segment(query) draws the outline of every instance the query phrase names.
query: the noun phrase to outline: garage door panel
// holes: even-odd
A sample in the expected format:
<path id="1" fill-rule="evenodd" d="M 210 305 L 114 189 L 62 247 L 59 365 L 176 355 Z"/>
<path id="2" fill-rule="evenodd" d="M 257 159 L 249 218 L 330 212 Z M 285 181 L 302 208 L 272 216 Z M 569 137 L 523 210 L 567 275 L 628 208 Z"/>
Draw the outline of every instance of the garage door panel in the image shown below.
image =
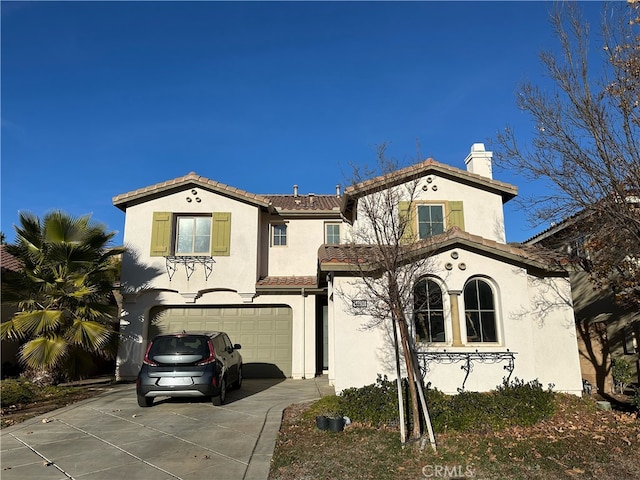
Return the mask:
<path id="1" fill-rule="evenodd" d="M 196 307 L 192 308 L 176 307 L 156 307 L 152 312 L 152 325 L 149 330 L 150 336 L 160 333 L 178 332 L 184 330 L 224 331 L 228 333 L 232 342 L 242 344 L 241 352 L 245 366 L 245 377 L 290 377 L 292 360 L 292 312 L 289 307 L 279 306 L 277 307 Z"/>

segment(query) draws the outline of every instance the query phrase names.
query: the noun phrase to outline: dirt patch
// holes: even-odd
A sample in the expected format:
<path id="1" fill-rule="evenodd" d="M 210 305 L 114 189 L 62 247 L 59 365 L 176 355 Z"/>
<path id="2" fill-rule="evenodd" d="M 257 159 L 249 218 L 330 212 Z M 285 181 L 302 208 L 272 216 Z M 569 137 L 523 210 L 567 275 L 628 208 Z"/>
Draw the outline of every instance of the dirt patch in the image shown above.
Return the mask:
<path id="1" fill-rule="evenodd" d="M 0 409 L 1 428 L 5 428 L 25 421 L 26 420 L 45 414 L 49 412 L 72 404 L 98 395 L 106 391 L 106 387 L 77 387 L 61 396 L 56 396 L 39 400 L 31 403 L 19 403 Z"/>
<path id="2" fill-rule="evenodd" d="M 378 479 L 461 478 L 492 479 L 568 479 L 572 478 L 605 480 L 640 478 L 640 422 L 635 413 L 599 410 L 594 400 L 583 400 L 567 395 L 558 395 L 555 401 L 555 412 L 553 417 L 530 427 L 516 427 L 494 432 L 445 432 L 437 435 L 438 449 L 435 454 L 428 445 L 423 449 L 417 444 L 400 445 L 399 432 L 395 430 L 379 430 L 360 425 L 349 425 L 341 434 L 318 430 L 313 420 L 303 416 L 310 404 L 297 404 L 286 409 L 272 462 L 269 480 L 287 480 L 339 478 Z"/>

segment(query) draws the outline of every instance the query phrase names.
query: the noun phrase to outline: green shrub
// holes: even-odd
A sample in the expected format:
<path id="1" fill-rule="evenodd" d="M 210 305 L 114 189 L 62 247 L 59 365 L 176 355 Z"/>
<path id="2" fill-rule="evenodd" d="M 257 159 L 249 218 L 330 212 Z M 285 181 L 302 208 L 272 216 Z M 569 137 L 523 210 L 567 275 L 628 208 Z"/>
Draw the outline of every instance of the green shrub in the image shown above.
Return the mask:
<path id="1" fill-rule="evenodd" d="M 529 426 L 551 416 L 554 410 L 553 392 L 543 390 L 542 385 L 536 380 L 529 382 L 516 379 L 510 383 L 505 380 L 495 391 L 486 393 L 465 391 L 456 395 L 448 396 L 437 390 L 433 389 L 427 389 L 427 401 L 434 430 L 440 433 L 447 430 L 466 431 L 475 431 L 498 430 L 510 426 Z"/>
<path id="2" fill-rule="evenodd" d="M 450 396 L 431 388 L 426 388 L 425 395 L 434 431 L 443 432 L 447 430 L 464 431 L 485 431 L 498 430 L 510 426 L 529 426 L 552 415 L 554 406 L 554 393 L 543 389 L 541 383 L 536 380 L 525 382 L 516 378 L 512 383 L 505 381 L 492 392 L 487 393 L 473 392 L 464 392 Z M 376 427 L 393 426 L 398 425 L 398 412 L 397 383 L 379 375 L 376 383 L 362 387 L 345 389 L 340 396 L 330 396 L 324 397 L 314 404 L 306 414 L 308 418 L 332 413 L 347 416 L 353 421 L 369 424 Z M 404 380 L 403 385 L 405 404 L 405 414 L 410 424 L 412 415 L 406 388 L 407 384 Z"/>
<path id="3" fill-rule="evenodd" d="M 39 387 L 23 378 L 17 379 L 5 379 L 0 382 L 0 395 L 2 408 L 5 408 L 11 405 L 31 402 L 38 395 Z"/>
<path id="4" fill-rule="evenodd" d="M 341 394 L 342 402 L 345 415 L 354 421 L 361 422 L 377 426 L 392 425 L 398 423 L 398 409 L 397 382 L 388 380 L 386 376 L 378 376 L 376 383 L 358 388 L 353 388 L 345 389 Z"/>
<path id="5" fill-rule="evenodd" d="M 553 393 L 549 390 L 544 390 L 541 383 L 537 380 L 525 382 L 516 378 L 513 382 L 509 383 L 505 380 L 502 385 L 496 387 L 496 406 L 498 410 L 496 413 L 504 420 L 507 425 L 514 425 L 511 420 L 516 418 L 517 425 L 524 426 L 529 426 L 551 416 L 554 410 Z"/>
<path id="6" fill-rule="evenodd" d="M 623 394 L 625 390 L 627 385 L 632 382 L 633 378 L 632 372 L 632 368 L 630 362 L 622 358 L 614 358 L 612 361 L 611 371 L 614 382 L 614 384 L 618 389 L 619 393 Z"/>
<path id="7" fill-rule="evenodd" d="M 343 398 L 335 395 L 323 396 L 320 400 L 313 403 L 309 409 L 305 412 L 304 417 L 307 419 L 313 419 L 317 416 L 323 415 L 328 416 L 344 416 L 344 411 L 343 403 Z"/>

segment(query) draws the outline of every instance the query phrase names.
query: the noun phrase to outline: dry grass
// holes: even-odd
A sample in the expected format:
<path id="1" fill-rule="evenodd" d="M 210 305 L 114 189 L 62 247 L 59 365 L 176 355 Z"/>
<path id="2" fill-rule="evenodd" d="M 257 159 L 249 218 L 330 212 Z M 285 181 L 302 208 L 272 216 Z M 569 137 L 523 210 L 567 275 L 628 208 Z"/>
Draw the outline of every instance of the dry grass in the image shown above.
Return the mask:
<path id="1" fill-rule="evenodd" d="M 305 419 L 303 414 L 310 404 L 293 405 L 286 410 L 272 462 L 270 480 L 333 479 L 407 479 L 433 478 L 520 479 L 640 479 L 640 422 L 635 413 L 597 410 L 594 400 L 582 400 L 572 396 L 557 395 L 555 413 L 552 418 L 527 428 L 511 428 L 503 431 L 466 433 L 448 432 L 437 435 L 438 451 L 435 455 L 428 445 L 422 452 L 416 444 L 400 448 L 398 431 L 373 429 L 353 424 L 340 433 L 319 431 L 312 420 Z"/>

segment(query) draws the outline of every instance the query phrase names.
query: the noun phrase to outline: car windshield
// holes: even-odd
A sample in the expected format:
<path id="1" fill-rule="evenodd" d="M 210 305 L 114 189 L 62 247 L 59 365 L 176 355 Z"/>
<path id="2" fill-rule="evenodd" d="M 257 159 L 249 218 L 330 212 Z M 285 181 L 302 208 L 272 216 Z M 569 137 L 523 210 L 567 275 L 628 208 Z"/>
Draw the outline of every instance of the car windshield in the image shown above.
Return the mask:
<path id="1" fill-rule="evenodd" d="M 149 356 L 153 357 L 157 355 L 170 355 L 174 354 L 183 355 L 198 355 L 206 358 L 209 354 L 207 342 L 207 338 L 203 336 L 197 336 L 185 335 L 183 336 L 172 336 L 158 337 L 153 343 L 149 352 Z"/>

